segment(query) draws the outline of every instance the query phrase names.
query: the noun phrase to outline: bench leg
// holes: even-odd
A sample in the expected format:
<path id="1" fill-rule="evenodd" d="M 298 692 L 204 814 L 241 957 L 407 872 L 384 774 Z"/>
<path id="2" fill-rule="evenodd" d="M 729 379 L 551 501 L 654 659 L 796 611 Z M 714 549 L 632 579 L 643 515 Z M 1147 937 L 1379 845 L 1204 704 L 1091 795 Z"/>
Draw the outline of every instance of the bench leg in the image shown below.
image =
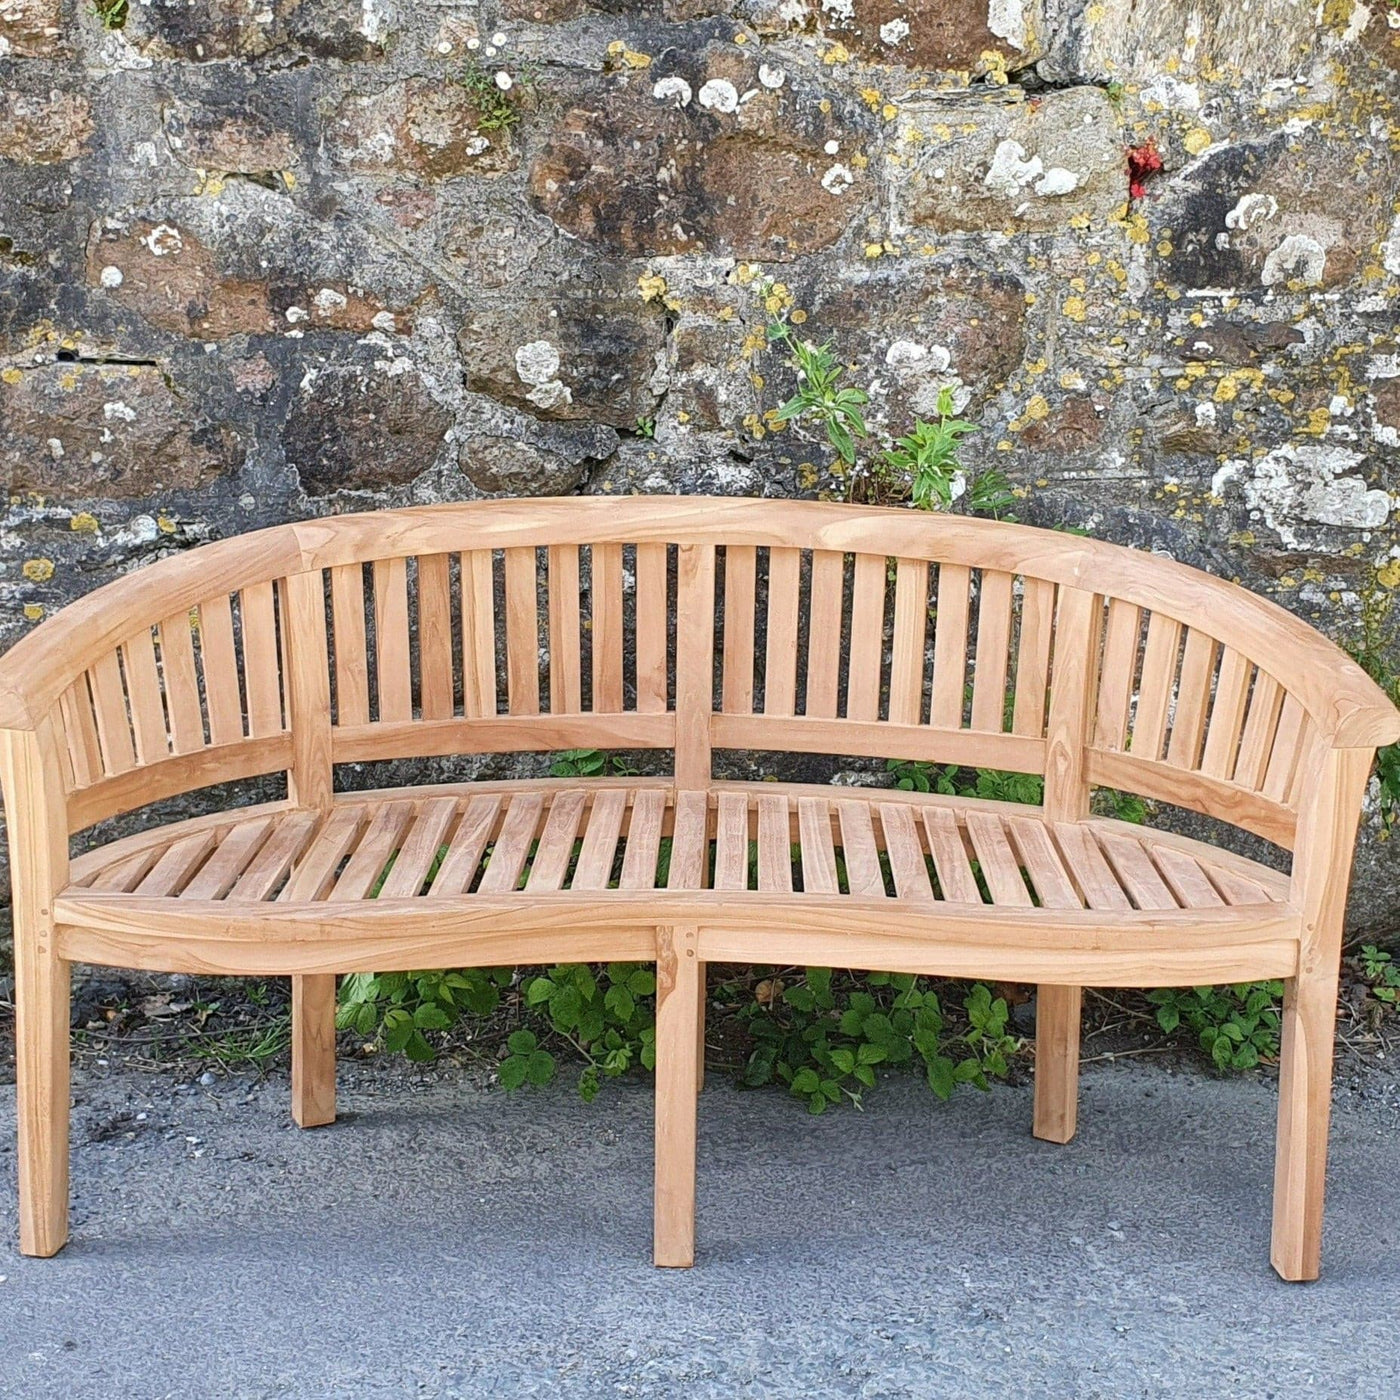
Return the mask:
<path id="1" fill-rule="evenodd" d="M 34 948 L 26 937 L 16 939 L 16 1073 L 18 1128 L 18 1172 L 20 1249 L 25 1256 L 50 1257 L 66 1243 L 68 1230 L 70 1078 L 70 964 L 49 951 Z"/>
<path id="2" fill-rule="evenodd" d="M 295 1122 L 302 1128 L 326 1125 L 335 1121 L 336 1003 L 336 978 L 334 974 L 317 974 L 292 977 L 292 1113 Z"/>
<path id="3" fill-rule="evenodd" d="M 1330 1103 L 1337 977 L 1314 974 L 1286 981 L 1283 1014 L 1272 1231 L 1271 1261 L 1278 1274 L 1287 1281 L 1311 1281 L 1319 1276 Z"/>
<path id="4" fill-rule="evenodd" d="M 691 1267 L 694 1258 L 698 1031 L 697 1026 L 702 968 L 696 952 L 696 930 L 691 927 L 662 927 L 657 932 L 657 1016 L 656 1020 L 654 1262 L 659 1267 Z"/>
<path id="5" fill-rule="evenodd" d="M 1033 1133 L 1037 1138 L 1059 1143 L 1069 1143 L 1076 1131 L 1082 988 L 1075 986 L 1043 985 L 1037 987 Z"/>

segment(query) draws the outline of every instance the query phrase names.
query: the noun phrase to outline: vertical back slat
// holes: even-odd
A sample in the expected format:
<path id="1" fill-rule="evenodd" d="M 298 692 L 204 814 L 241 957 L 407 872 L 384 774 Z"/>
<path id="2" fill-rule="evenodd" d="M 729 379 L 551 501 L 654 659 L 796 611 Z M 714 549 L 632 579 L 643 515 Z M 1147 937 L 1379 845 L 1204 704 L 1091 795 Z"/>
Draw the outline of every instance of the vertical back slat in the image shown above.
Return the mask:
<path id="1" fill-rule="evenodd" d="M 1055 585 L 1048 580 L 1025 578 L 1023 584 L 1020 631 L 1017 647 L 1017 658 L 1012 730 L 1015 734 L 1037 737 L 1043 735 L 1046 718 L 1046 704 L 1054 623 Z"/>
<path id="2" fill-rule="evenodd" d="M 715 547 L 708 545 L 683 545 L 677 551 L 677 650 L 675 776 L 676 786 L 681 789 L 705 787 L 711 778 L 711 717 L 713 697 L 715 592 Z"/>
<path id="3" fill-rule="evenodd" d="M 621 544 L 605 543 L 592 546 L 591 597 L 593 712 L 617 713 L 623 710 L 623 554 Z"/>
<path id="4" fill-rule="evenodd" d="M 244 733 L 242 706 L 230 601 L 228 595 L 219 595 L 200 604 L 199 611 L 200 660 L 203 674 L 211 740 L 214 745 L 242 740 Z"/>
<path id="5" fill-rule="evenodd" d="M 1105 631 L 1100 686 L 1092 739 L 1095 747 L 1121 751 L 1127 742 L 1128 725 L 1141 628 L 1141 612 L 1136 606 L 1118 599 L 1109 602 Z"/>
<path id="6" fill-rule="evenodd" d="M 539 631 L 536 554 L 533 547 L 515 547 L 504 550 L 507 697 L 511 715 L 535 715 L 539 713 Z"/>
<path id="7" fill-rule="evenodd" d="M 360 564 L 337 565 L 331 569 L 331 596 L 338 724 L 345 726 L 362 725 L 369 722 L 368 657 L 366 635 L 363 570 Z"/>
<path id="8" fill-rule="evenodd" d="M 1234 770 L 1234 781 L 1257 791 L 1263 784 L 1283 700 L 1283 687 L 1272 677 L 1260 669 L 1256 674 Z"/>
<path id="9" fill-rule="evenodd" d="M 926 562 L 900 558 L 897 562 L 894 611 L 894 629 L 889 702 L 889 718 L 892 723 L 915 725 L 921 722 L 924 681 L 926 628 L 928 617 L 928 566 Z"/>
<path id="10" fill-rule="evenodd" d="M 769 554 L 768 596 L 765 662 L 764 714 L 789 717 L 795 713 L 801 552 L 796 548 L 775 548 Z"/>
<path id="11" fill-rule="evenodd" d="M 1217 642 L 1196 628 L 1187 630 L 1167 752 L 1167 762 L 1180 767 L 1195 768 L 1200 760 L 1217 654 Z"/>
<path id="12" fill-rule="evenodd" d="M 1149 620 L 1137 705 L 1129 751 L 1134 756 L 1154 760 L 1161 758 L 1166 732 L 1167 719 L 1176 671 L 1182 629 L 1179 622 L 1155 611 Z"/>
<path id="13" fill-rule="evenodd" d="M 579 713 L 581 709 L 581 643 L 580 639 L 579 556 L 578 546 L 550 546 L 548 553 L 548 606 L 550 706 L 553 713 Z"/>
<path id="14" fill-rule="evenodd" d="M 1226 648 L 1223 652 L 1207 729 L 1201 765 L 1202 772 L 1211 777 L 1228 779 L 1232 773 L 1241 736 L 1253 667 L 1247 658 L 1234 649 Z"/>
<path id="15" fill-rule="evenodd" d="M 1013 601 L 1013 578 L 1008 573 L 984 570 L 981 574 L 971 713 L 971 726 L 974 730 L 1000 732 L 1004 729 Z"/>
<path id="16" fill-rule="evenodd" d="M 836 718 L 838 704 L 844 581 L 844 555 L 838 552 L 817 549 L 812 555 L 810 600 L 808 622 L 808 655 L 804 711 L 807 716 L 822 718 Z"/>
<path id="17" fill-rule="evenodd" d="M 885 603 L 886 566 L 884 555 L 860 554 L 855 557 L 852 597 L 850 652 L 846 713 L 848 719 L 859 721 L 876 721 L 879 715 Z"/>
<path id="18" fill-rule="evenodd" d="M 751 546 L 725 546 L 722 707 L 724 713 L 743 714 L 752 712 L 754 658 L 756 549 Z"/>
<path id="19" fill-rule="evenodd" d="M 90 786 L 102 776 L 102 757 L 86 673 L 60 695 L 60 713 L 70 759 L 70 768 L 75 788 Z"/>
<path id="20" fill-rule="evenodd" d="M 642 713 L 661 713 L 666 711 L 668 699 L 667 659 L 668 649 L 667 550 L 663 543 L 647 543 L 636 546 L 636 614 L 635 645 L 637 710 Z"/>
<path id="21" fill-rule="evenodd" d="M 1304 736 L 1305 715 L 1301 706 L 1292 694 L 1284 694 L 1269 760 L 1262 785 L 1264 795 L 1278 801 L 1285 801 L 1293 781 Z"/>
<path id="22" fill-rule="evenodd" d="M 93 698 L 95 716 L 105 772 L 119 775 L 135 766 L 137 759 L 125 699 L 117 653 L 113 651 L 104 654 L 88 671 Z"/>
<path id="23" fill-rule="evenodd" d="M 450 557 L 444 553 L 418 558 L 418 629 L 421 713 L 424 720 L 450 719 L 454 712 L 454 674 L 451 599 Z"/>
<path id="24" fill-rule="evenodd" d="M 146 765 L 166 756 L 170 753 L 159 675 L 157 668 L 152 634 L 149 628 L 142 628 L 122 645 L 122 657 L 138 762 Z"/>
<path id="25" fill-rule="evenodd" d="M 497 691 L 494 598 L 492 556 L 490 550 L 476 550 L 462 554 L 460 576 L 463 643 L 464 713 L 468 717 L 489 717 L 497 714 Z"/>
<path id="26" fill-rule="evenodd" d="M 382 722 L 399 722 L 412 720 L 412 698 L 409 619 L 406 560 L 402 558 L 376 560 L 373 567 L 375 610 L 375 647 L 378 696 L 378 719 Z"/>
<path id="27" fill-rule="evenodd" d="M 265 737 L 282 731 L 281 682 L 280 678 L 281 660 L 278 646 L 276 607 L 272 582 L 265 582 L 245 587 L 240 594 L 240 612 L 242 628 L 245 681 L 248 701 L 249 733 L 255 737 Z"/>
<path id="28" fill-rule="evenodd" d="M 192 752 L 204 745 L 204 729 L 189 613 L 181 613 L 159 623 L 160 651 L 173 753 L 180 754 Z"/>
<path id="29" fill-rule="evenodd" d="M 938 727 L 959 728 L 962 724 L 966 677 L 970 579 L 970 569 L 959 565 L 941 564 L 938 572 L 930 723 Z"/>

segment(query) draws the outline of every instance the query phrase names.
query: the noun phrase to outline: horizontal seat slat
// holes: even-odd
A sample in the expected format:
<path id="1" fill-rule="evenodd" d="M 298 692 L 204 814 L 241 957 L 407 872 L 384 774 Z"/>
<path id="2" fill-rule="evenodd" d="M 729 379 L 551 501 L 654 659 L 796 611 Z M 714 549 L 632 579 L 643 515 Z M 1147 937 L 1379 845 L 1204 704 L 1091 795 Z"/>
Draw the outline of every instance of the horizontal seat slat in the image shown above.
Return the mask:
<path id="1" fill-rule="evenodd" d="M 607 789 L 595 795 L 588 813 L 587 824 L 571 885 L 574 890 L 599 890 L 607 888 L 613 870 L 624 817 L 627 806 L 627 792 L 622 789 Z"/>

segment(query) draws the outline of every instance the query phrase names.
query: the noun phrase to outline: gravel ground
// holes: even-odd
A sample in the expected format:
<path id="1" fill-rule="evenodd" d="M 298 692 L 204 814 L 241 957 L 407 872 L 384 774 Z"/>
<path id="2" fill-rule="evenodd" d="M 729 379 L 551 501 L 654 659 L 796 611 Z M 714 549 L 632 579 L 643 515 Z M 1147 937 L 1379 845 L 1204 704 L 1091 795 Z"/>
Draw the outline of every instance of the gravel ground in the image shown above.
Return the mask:
<path id="1" fill-rule="evenodd" d="M 0 1089 L 0 1395 L 7 1397 L 539 1396 L 566 1397 L 1106 1397 L 1393 1397 L 1400 1393 L 1400 1092 L 1391 1076 L 1353 1075 L 1337 1093 L 1324 1280 L 1305 1288 L 1278 1283 L 1267 1264 L 1274 1092 L 1269 1082 L 1122 1061 L 1085 1070 L 1079 1139 L 1063 1149 L 1031 1139 L 1029 1088 L 965 1091 L 943 1106 L 913 1082 L 890 1082 L 865 1107 L 812 1119 L 775 1092 L 743 1093 L 714 1078 L 702 1097 L 698 1266 L 688 1273 L 650 1267 L 650 1091 L 644 1083 L 611 1086 L 589 1107 L 565 1084 L 508 1098 L 455 1071 L 418 1079 L 398 1068 L 345 1065 L 339 1124 L 307 1133 L 289 1126 L 285 1079 L 181 1085 L 171 1075 L 85 1068 L 75 1080 L 73 1239 L 54 1261 L 22 1260 L 14 1248 L 13 1088 Z"/>

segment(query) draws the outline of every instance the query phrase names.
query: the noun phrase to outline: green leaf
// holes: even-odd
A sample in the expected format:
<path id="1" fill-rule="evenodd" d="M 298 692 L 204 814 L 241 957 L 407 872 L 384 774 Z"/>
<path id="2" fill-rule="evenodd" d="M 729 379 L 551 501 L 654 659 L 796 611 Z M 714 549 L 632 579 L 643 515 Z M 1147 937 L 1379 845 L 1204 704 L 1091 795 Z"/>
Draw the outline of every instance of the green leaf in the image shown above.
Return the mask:
<path id="1" fill-rule="evenodd" d="M 413 1018 L 415 1027 L 420 1030 L 445 1030 L 453 1024 L 452 1019 L 442 1007 L 436 1003 L 429 1002 L 421 1005 L 415 1010 Z"/>
<path id="2" fill-rule="evenodd" d="M 404 1053 L 410 1061 L 420 1063 L 430 1062 L 436 1058 L 436 1053 L 418 1030 L 413 1029 L 404 1048 Z"/>
<path id="3" fill-rule="evenodd" d="M 554 1057 L 544 1050 L 536 1050 L 525 1060 L 525 1076 L 529 1083 L 538 1087 L 549 1083 L 554 1076 L 556 1067 Z"/>
<path id="4" fill-rule="evenodd" d="M 625 1024 L 631 1020 L 635 1010 L 635 1001 L 625 986 L 615 985 L 608 989 L 604 999 L 605 1008 L 619 1021 Z"/>
<path id="5" fill-rule="evenodd" d="M 525 1083 L 528 1064 L 528 1058 L 522 1055 L 512 1055 L 500 1063 L 498 1071 L 498 1082 L 502 1088 L 509 1091 L 518 1089 Z"/>
<path id="6" fill-rule="evenodd" d="M 510 1034 L 507 1039 L 507 1046 L 512 1055 L 527 1056 L 534 1051 L 537 1045 L 537 1037 L 533 1032 L 527 1029 L 519 1029 Z"/>
<path id="7" fill-rule="evenodd" d="M 535 1006 L 548 1001 L 555 991 L 555 985 L 547 976 L 536 976 L 526 989 L 526 1001 L 528 1005 Z"/>
<path id="8" fill-rule="evenodd" d="M 929 1087 L 939 1099 L 945 1101 L 950 1098 L 958 1081 L 955 1072 L 954 1062 L 948 1056 L 937 1056 L 927 1062 L 927 1078 Z"/>

